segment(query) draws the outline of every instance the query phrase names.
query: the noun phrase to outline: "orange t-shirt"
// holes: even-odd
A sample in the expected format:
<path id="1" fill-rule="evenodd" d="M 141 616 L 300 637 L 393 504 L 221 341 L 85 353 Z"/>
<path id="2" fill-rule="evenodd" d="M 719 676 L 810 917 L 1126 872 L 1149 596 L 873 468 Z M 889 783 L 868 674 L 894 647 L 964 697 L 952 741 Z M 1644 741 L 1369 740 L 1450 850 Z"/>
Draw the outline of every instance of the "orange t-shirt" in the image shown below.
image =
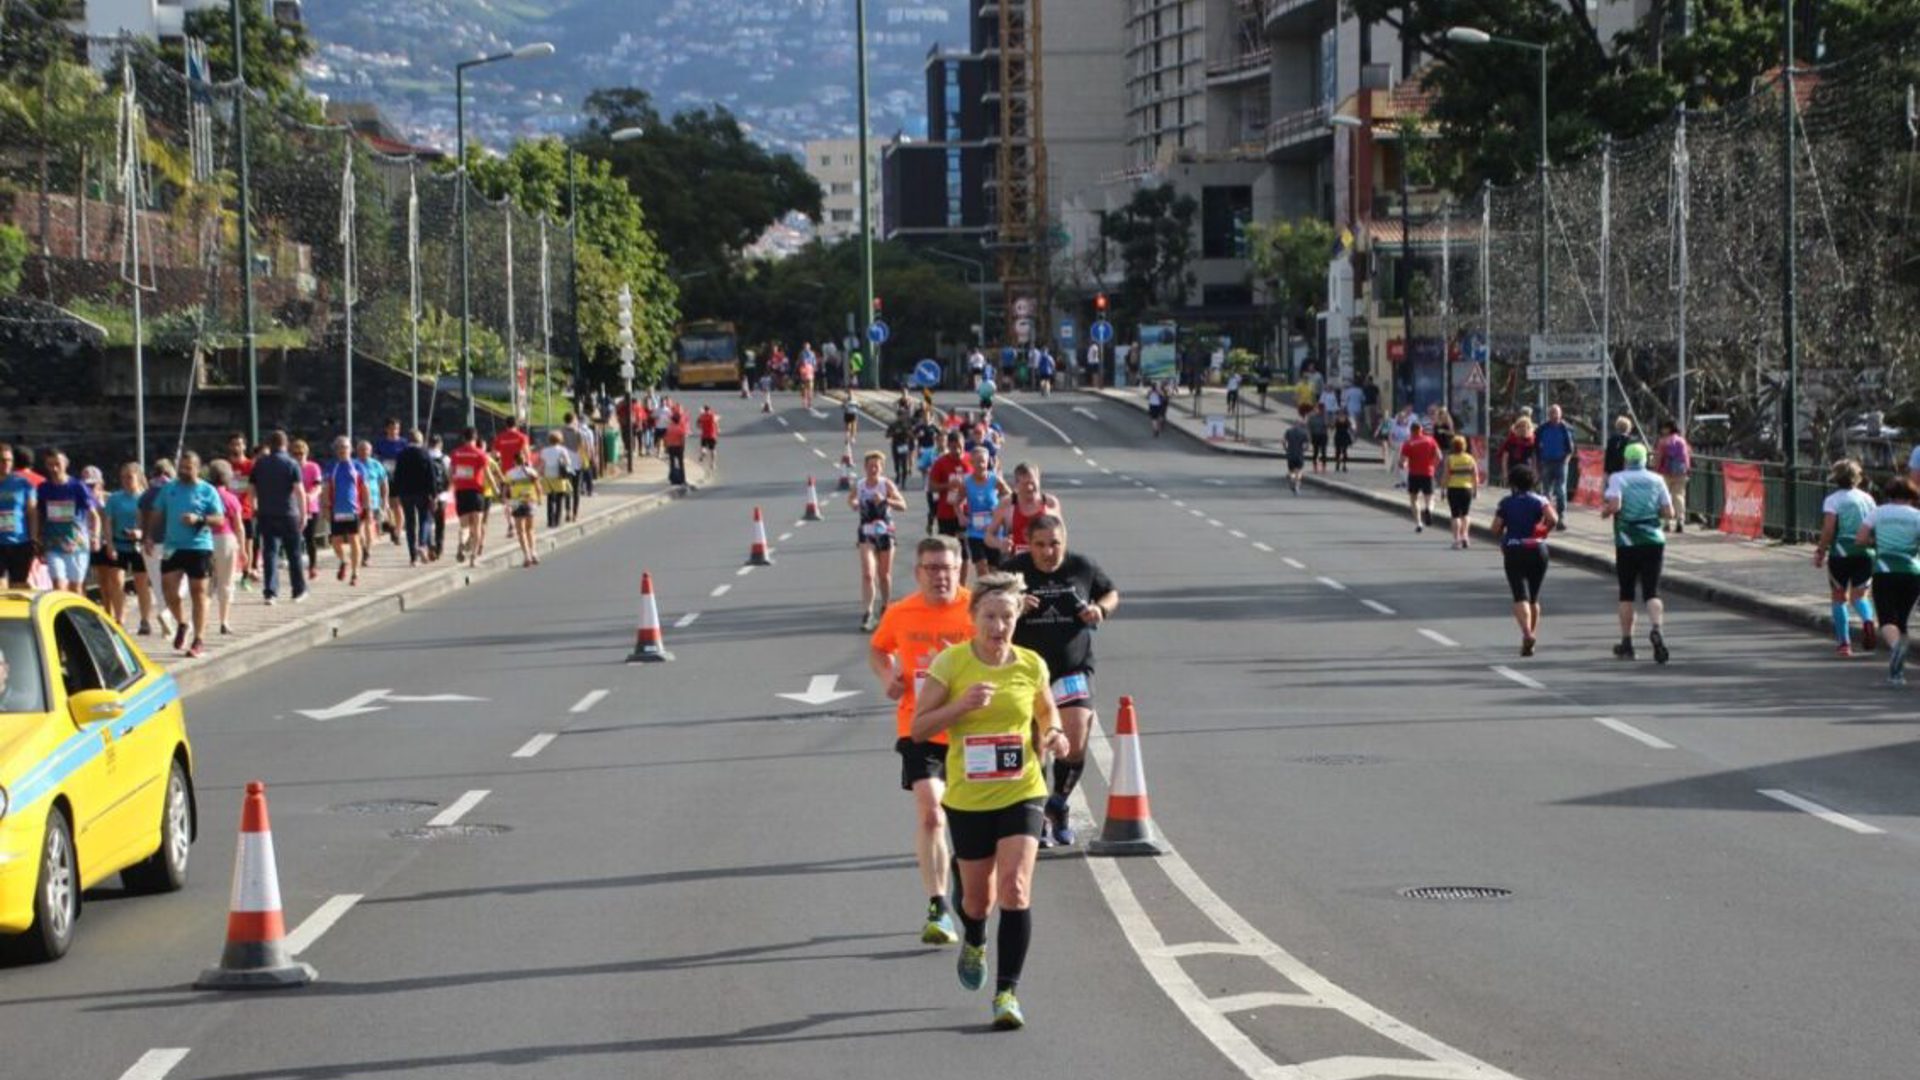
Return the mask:
<path id="1" fill-rule="evenodd" d="M 972 634 L 969 590 L 960 587 L 953 602 L 943 607 L 933 607 L 918 592 L 888 607 L 871 639 L 872 647 L 894 655 L 901 671 L 905 673 L 906 689 L 897 706 L 897 736 L 909 739 L 915 709 L 917 688 L 935 657 L 948 646 L 969 640 Z M 946 733 L 939 733 L 931 742 L 947 743 Z"/>

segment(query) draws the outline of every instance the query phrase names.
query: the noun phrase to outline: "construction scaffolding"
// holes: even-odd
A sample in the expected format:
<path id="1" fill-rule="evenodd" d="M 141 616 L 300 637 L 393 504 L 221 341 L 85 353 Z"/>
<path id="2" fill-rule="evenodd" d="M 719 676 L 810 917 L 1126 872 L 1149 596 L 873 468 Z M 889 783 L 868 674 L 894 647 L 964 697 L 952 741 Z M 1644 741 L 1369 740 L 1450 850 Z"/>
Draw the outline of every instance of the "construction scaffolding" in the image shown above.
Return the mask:
<path id="1" fill-rule="evenodd" d="M 1042 115 L 1042 24 L 1040 0 L 1004 0 L 999 6 L 999 136 L 996 161 L 998 272 L 1003 290 L 1007 342 L 1020 341 L 1018 321 L 1046 311 L 1049 249 L 1046 215 L 1046 156 Z M 1042 340 L 1043 327 L 1028 322 L 1028 342 Z M 1031 315 L 1020 315 L 1024 300 Z"/>

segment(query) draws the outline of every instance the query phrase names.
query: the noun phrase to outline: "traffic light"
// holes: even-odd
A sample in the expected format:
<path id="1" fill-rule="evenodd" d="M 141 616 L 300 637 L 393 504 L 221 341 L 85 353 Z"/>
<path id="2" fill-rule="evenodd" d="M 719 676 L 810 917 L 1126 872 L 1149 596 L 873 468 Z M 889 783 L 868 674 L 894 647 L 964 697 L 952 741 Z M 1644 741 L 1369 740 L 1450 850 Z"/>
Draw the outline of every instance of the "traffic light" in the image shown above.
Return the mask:
<path id="1" fill-rule="evenodd" d="M 882 311 L 882 298 L 876 295 L 873 299 L 872 305 L 873 309 L 873 314 L 877 317 L 881 315 Z"/>
<path id="2" fill-rule="evenodd" d="M 1104 293 L 1097 293 L 1094 302 L 1095 311 L 1098 316 L 1104 317 L 1108 309 L 1108 299 Z"/>

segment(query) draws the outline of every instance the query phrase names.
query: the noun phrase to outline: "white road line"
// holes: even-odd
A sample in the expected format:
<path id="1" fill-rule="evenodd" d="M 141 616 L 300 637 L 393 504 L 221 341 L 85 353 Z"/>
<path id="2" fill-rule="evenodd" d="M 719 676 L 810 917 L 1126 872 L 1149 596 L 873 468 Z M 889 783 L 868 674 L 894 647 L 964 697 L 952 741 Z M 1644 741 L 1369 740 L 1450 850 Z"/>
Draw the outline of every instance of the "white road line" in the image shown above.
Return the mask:
<path id="1" fill-rule="evenodd" d="M 1347 591 L 1347 587 L 1337 580 L 1327 576 L 1319 576 L 1316 580 L 1327 587 L 1336 591 Z"/>
<path id="2" fill-rule="evenodd" d="M 285 948 L 290 956 L 298 956 L 309 948 L 358 902 L 363 898 L 361 894 L 339 894 L 328 899 L 289 933 L 284 940 Z"/>
<path id="3" fill-rule="evenodd" d="M 1461 647 L 1459 642 L 1437 631 L 1427 628 L 1419 628 L 1418 633 L 1422 636 L 1444 647 L 1455 648 Z"/>
<path id="4" fill-rule="evenodd" d="M 511 757 L 518 759 L 531 758 L 539 753 L 557 737 L 554 733 L 540 733 L 532 737 L 522 746 L 512 753 Z"/>
<path id="5" fill-rule="evenodd" d="M 1506 665 L 1493 665 L 1490 670 L 1526 688 L 1542 692 L 1548 688 L 1542 683 Z"/>
<path id="6" fill-rule="evenodd" d="M 1072 448 L 1075 453 L 1080 456 L 1084 457 L 1084 450 L 1077 446 L 1073 446 Z"/>
<path id="7" fill-rule="evenodd" d="M 1083 481 L 1078 478 L 1068 478 L 1068 483 L 1073 486 L 1084 486 Z"/>
<path id="8" fill-rule="evenodd" d="M 783 532 L 776 539 L 776 543 L 784 543 L 793 537 L 793 532 Z"/>
<path id="9" fill-rule="evenodd" d="M 1393 616 L 1397 614 L 1394 609 L 1380 602 L 1370 599 L 1361 599 L 1362 604 L 1380 614 L 1388 616 Z"/>
<path id="10" fill-rule="evenodd" d="M 1204 518 L 1204 512 L 1197 508 L 1189 508 L 1188 512 L 1192 516 L 1198 518 Z"/>
<path id="11" fill-rule="evenodd" d="M 1249 1080 L 1356 1080 L 1367 1077 L 1424 1077 L 1451 1080 L 1514 1080 L 1518 1078 L 1424 1033 L 1354 995 L 1270 940 L 1211 889 L 1177 851 L 1168 851 L 1153 860 L 1188 901 L 1231 941 L 1168 945 L 1123 874 L 1120 860 L 1090 859 L 1084 862 L 1127 940 L 1149 975 L 1201 1035 Z M 1270 1004 L 1314 1005 L 1333 1010 L 1425 1059 L 1336 1057 L 1282 1066 L 1229 1018 L 1222 1005 L 1241 1006 L 1247 995 L 1212 1000 L 1181 967 L 1179 955 L 1229 952 L 1258 958 L 1299 991 L 1277 996 Z M 1112 747 L 1096 721 L 1089 747 L 1095 765 L 1104 778 L 1112 775 Z M 1070 797 L 1082 815 L 1092 817 L 1083 786 Z"/>
<path id="12" fill-rule="evenodd" d="M 454 825 L 468 812 L 489 794 L 489 790 L 482 789 L 468 791 L 459 797 L 456 801 L 427 822 L 428 827 L 444 827 Z"/>
<path id="13" fill-rule="evenodd" d="M 1236 539 L 1246 539 L 1247 537 L 1243 531 L 1236 529 L 1228 531 L 1230 536 Z"/>
<path id="14" fill-rule="evenodd" d="M 1158 497 L 1163 500 L 1170 500 L 1171 496 L 1165 492 L 1157 492 Z"/>
<path id="15" fill-rule="evenodd" d="M 1275 1006 L 1321 1008 L 1328 1007 L 1323 1002 L 1309 993 L 1251 992 L 1211 998 L 1208 1003 L 1222 1013 L 1241 1012 Z"/>
<path id="16" fill-rule="evenodd" d="M 1002 398 L 1002 403 L 1027 415 L 1048 429 L 1073 449 L 1076 454 L 1084 455 L 1084 451 L 1074 444 L 1074 440 L 1059 427 L 1025 406 L 1015 401 Z"/>
<path id="17" fill-rule="evenodd" d="M 1133 478 L 1125 474 L 1120 474 L 1118 478 L 1124 482 L 1133 482 Z"/>
<path id="18" fill-rule="evenodd" d="M 1251 546 L 1258 550 L 1269 553 L 1271 553 L 1275 550 L 1269 545 L 1260 541 L 1253 541 Z"/>
<path id="19" fill-rule="evenodd" d="M 716 585 L 710 593 L 710 598 L 717 598 L 723 596 L 731 590 L 732 586 L 730 583 Z"/>
<path id="20" fill-rule="evenodd" d="M 696 611 L 687 613 L 680 617 L 674 624 L 674 628 L 679 629 L 689 626 L 700 617 L 700 612 Z"/>
<path id="21" fill-rule="evenodd" d="M 808 441 L 806 435 L 800 432 L 792 432 L 794 438 L 798 441 L 804 443 Z"/>
<path id="22" fill-rule="evenodd" d="M 1098 467 L 1098 462 L 1090 457 L 1086 457 L 1084 463 L 1090 467 Z"/>
<path id="23" fill-rule="evenodd" d="M 1206 478 L 1203 482 L 1209 485 L 1216 486 L 1225 486 L 1225 481 L 1217 478 Z"/>
<path id="24" fill-rule="evenodd" d="M 1183 500 L 1174 499 L 1176 500 L 1172 500 L 1174 506 L 1184 508 L 1188 504 Z"/>
<path id="25" fill-rule="evenodd" d="M 1648 733 L 1628 723 L 1609 717 L 1594 717 L 1594 722 L 1655 749 L 1676 749 L 1675 745 Z"/>
<path id="26" fill-rule="evenodd" d="M 1224 523 L 1216 519 L 1208 518 L 1207 522 L 1211 527 L 1220 528 L 1224 528 Z"/>
<path id="27" fill-rule="evenodd" d="M 1106 467 L 1101 467 L 1100 470 L 1104 475 L 1113 475 L 1113 469 Z"/>
<path id="28" fill-rule="evenodd" d="M 809 407 L 806 411 L 816 419 L 827 419 L 827 414 L 815 408 Z"/>
<path id="29" fill-rule="evenodd" d="M 186 1048 L 160 1048 L 147 1050 L 118 1080 L 162 1080 L 188 1056 L 190 1050 Z"/>
<path id="30" fill-rule="evenodd" d="M 754 567 L 751 565 L 746 565 L 739 568 L 736 572 L 736 576 L 744 577 L 751 573 Z"/>
<path id="31" fill-rule="evenodd" d="M 1791 792 L 1779 789 L 1757 789 L 1759 794 L 1814 816 L 1829 823 L 1862 835 L 1882 835 L 1884 830 L 1828 808 Z"/>
<path id="32" fill-rule="evenodd" d="M 776 415 L 776 419 L 779 424 L 784 427 L 790 426 L 788 420 L 783 416 Z"/>
<path id="33" fill-rule="evenodd" d="M 590 710 L 601 701 L 609 696 L 610 691 L 603 689 L 597 689 L 587 693 L 568 710 L 572 714 L 582 714 Z"/>
<path id="34" fill-rule="evenodd" d="M 1294 558 L 1283 556 L 1282 561 L 1291 568 L 1298 570 L 1306 570 L 1306 565 L 1302 562 Z M 1271 550 L 1270 548 L 1265 550 Z"/>
<path id="35" fill-rule="evenodd" d="M 816 447 L 811 449 L 815 455 L 823 460 L 829 460 L 827 453 Z"/>

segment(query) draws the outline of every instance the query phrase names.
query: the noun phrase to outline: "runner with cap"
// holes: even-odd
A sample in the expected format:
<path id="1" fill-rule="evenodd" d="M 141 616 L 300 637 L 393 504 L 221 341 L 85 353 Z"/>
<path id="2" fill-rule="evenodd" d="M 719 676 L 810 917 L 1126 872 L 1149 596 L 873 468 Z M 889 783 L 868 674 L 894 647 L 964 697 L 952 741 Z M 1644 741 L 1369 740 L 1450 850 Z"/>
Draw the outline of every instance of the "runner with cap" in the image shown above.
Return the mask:
<path id="1" fill-rule="evenodd" d="M 1616 551 L 1616 575 L 1619 588 L 1618 616 L 1622 639 L 1612 650 L 1617 659 L 1634 660 L 1635 595 L 1636 587 L 1651 622 L 1650 639 L 1656 663 L 1666 664 L 1670 655 L 1663 633 L 1664 603 L 1658 595 L 1665 548 L 1663 522 L 1672 516 L 1673 506 L 1665 481 L 1645 468 L 1649 452 L 1643 443 L 1628 443 L 1623 450 L 1623 468 L 1606 479 L 1602 517 L 1613 520 Z"/>

